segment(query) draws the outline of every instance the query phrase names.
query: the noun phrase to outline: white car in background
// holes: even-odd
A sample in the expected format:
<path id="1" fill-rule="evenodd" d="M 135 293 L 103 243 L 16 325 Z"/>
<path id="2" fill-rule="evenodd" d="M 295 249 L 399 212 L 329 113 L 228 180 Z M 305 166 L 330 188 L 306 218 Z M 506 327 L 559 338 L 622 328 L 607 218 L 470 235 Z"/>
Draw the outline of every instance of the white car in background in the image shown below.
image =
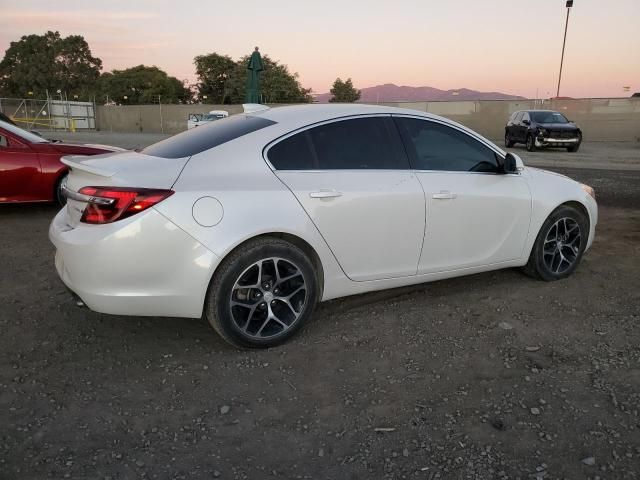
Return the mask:
<path id="1" fill-rule="evenodd" d="M 65 157 L 70 172 L 65 189 L 69 204 L 51 222 L 50 237 L 57 250 L 54 262 L 63 281 L 90 309 L 110 314 L 192 317 L 205 316 L 224 339 L 242 347 L 268 347 L 283 342 L 300 329 L 320 300 L 511 267 L 523 267 L 527 273 L 547 281 L 564 278 L 574 272 L 595 234 L 597 207 L 593 189 L 557 174 L 524 166 L 517 156 L 505 152 L 481 136 L 450 120 L 417 111 L 378 106 L 341 104 L 281 107 L 237 115 L 166 139 L 142 150 L 91 157 Z"/>
<path id="2" fill-rule="evenodd" d="M 225 118 L 229 116 L 228 112 L 224 110 L 214 110 L 204 114 L 198 113 L 193 113 L 188 115 L 187 129 L 191 129 L 205 124 Z"/>

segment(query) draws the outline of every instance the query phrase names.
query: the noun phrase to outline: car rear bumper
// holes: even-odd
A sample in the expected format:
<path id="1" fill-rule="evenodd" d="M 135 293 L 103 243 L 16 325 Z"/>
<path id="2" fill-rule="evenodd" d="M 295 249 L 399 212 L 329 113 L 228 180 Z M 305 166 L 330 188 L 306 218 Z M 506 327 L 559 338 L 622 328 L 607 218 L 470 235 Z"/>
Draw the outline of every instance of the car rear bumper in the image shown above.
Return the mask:
<path id="1" fill-rule="evenodd" d="M 103 225 L 91 225 L 81 224 L 74 228 L 70 228 L 66 208 L 61 210 L 51 223 L 48 236 L 56 248 L 55 263 L 58 273 L 64 284 L 82 300 L 92 310 L 103 313 L 125 315 L 190 317 L 197 318 L 201 316 L 209 280 L 219 261 L 217 256 L 153 208 L 125 220 Z"/>

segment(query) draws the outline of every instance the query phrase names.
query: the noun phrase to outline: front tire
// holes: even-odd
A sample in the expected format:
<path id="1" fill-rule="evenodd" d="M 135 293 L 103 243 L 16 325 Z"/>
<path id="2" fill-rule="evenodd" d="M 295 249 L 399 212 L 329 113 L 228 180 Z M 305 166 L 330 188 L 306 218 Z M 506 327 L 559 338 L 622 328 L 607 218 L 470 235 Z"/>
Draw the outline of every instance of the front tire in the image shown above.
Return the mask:
<path id="1" fill-rule="evenodd" d="M 524 272 L 533 277 L 548 281 L 553 281 L 568 277 L 575 271 L 582 258 L 587 243 L 589 232 L 589 221 L 586 215 L 574 207 L 563 205 L 554 210 L 541 227 L 531 252 L 528 263 L 524 268 Z"/>
<path id="2" fill-rule="evenodd" d="M 526 150 L 530 152 L 532 152 L 536 151 L 535 139 L 533 135 L 529 134 L 528 134 L 526 138 Z"/>
<path id="3" fill-rule="evenodd" d="M 514 143 L 515 143 L 511 138 L 510 134 L 507 132 L 505 132 L 505 137 L 504 141 L 505 147 L 509 148 L 513 147 Z"/>
<path id="4" fill-rule="evenodd" d="M 276 346 L 286 341 L 298 332 L 312 314 L 318 300 L 319 290 L 315 267 L 307 255 L 297 246 L 277 238 L 266 237 L 251 241 L 227 257 L 217 270 L 209 290 L 205 307 L 205 316 L 216 331 L 228 342 L 236 347 L 253 348 L 266 348 Z"/>

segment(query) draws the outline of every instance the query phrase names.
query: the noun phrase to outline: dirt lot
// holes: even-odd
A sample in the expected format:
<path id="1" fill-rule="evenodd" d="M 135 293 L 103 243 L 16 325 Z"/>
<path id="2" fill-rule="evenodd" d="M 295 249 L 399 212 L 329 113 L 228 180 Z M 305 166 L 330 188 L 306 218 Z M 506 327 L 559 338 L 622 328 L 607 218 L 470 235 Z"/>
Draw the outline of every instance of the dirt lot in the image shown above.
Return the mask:
<path id="1" fill-rule="evenodd" d="M 108 316 L 76 308 L 55 275 L 47 230 L 54 206 L 0 206 L 0 305 L 0 479 L 77 478 L 239 479 L 284 478 L 343 479 L 411 478 L 438 479 L 549 478 L 636 479 L 640 471 L 640 171 L 566 170 L 561 171 L 593 184 L 599 193 L 601 216 L 596 242 L 573 277 L 557 283 L 536 282 L 513 269 L 323 303 L 303 333 L 283 347 L 266 351 L 238 351 L 224 344 L 202 320 Z"/>

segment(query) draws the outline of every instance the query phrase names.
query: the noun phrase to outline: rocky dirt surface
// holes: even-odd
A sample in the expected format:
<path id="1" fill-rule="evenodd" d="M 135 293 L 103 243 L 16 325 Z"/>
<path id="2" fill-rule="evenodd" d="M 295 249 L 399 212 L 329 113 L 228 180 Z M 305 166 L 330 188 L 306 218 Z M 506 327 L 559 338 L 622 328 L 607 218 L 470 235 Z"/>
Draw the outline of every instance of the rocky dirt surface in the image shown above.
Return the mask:
<path id="1" fill-rule="evenodd" d="M 51 206 L 0 206 L 0 428 L 0 479 L 130 479 L 265 479 L 404 479 L 636 479 L 640 473 L 640 235 L 639 182 L 614 172 L 574 171 L 575 176 L 599 182 L 602 207 L 596 242 L 573 277 L 553 284 L 535 281 L 512 269 L 322 303 L 311 323 L 289 345 L 266 351 L 239 351 L 228 346 L 201 320 L 107 316 L 76 307 L 57 278 L 46 230 L 56 210 Z M 617 196 L 620 183 L 631 196 Z"/>

